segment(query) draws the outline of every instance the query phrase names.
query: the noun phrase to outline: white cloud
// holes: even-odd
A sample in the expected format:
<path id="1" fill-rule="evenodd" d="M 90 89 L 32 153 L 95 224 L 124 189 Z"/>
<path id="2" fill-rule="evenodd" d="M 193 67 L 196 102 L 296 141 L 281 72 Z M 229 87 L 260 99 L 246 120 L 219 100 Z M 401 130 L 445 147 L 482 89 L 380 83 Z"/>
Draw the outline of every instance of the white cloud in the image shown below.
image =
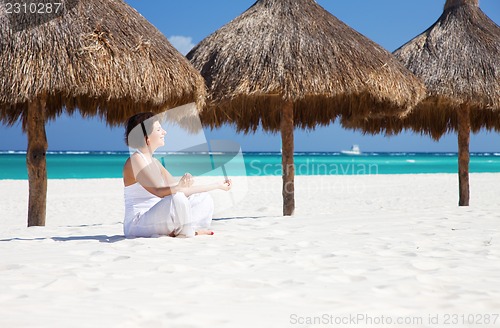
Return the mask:
<path id="1" fill-rule="evenodd" d="M 186 55 L 195 45 L 192 41 L 192 37 L 182 36 L 172 36 L 168 38 L 169 41 L 181 54 Z"/>

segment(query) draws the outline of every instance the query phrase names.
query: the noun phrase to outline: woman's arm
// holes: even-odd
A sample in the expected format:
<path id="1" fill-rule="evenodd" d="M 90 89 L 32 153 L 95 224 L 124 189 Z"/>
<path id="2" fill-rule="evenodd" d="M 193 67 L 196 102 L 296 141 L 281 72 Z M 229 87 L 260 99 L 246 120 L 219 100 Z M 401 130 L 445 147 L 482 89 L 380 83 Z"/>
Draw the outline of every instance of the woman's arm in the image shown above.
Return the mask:
<path id="1" fill-rule="evenodd" d="M 161 171 L 162 176 L 167 186 L 173 186 L 177 184 L 178 182 L 176 178 L 172 176 L 168 170 L 155 158 L 154 160 L 155 160 L 157 164 Z"/>
<path id="2" fill-rule="evenodd" d="M 178 192 L 183 192 L 187 197 L 193 194 L 199 193 L 206 192 L 218 189 L 226 191 L 230 190 L 232 186 L 232 184 L 231 180 L 225 180 L 224 182 L 220 183 L 215 183 L 206 185 L 188 186 L 180 186 L 175 188 L 177 193 Z"/>
<path id="3" fill-rule="evenodd" d="M 164 187 L 145 187 L 146 190 L 155 195 L 162 198 L 179 192 L 183 193 L 188 197 L 191 195 L 198 193 L 206 192 L 219 189 L 226 191 L 230 190 L 232 186 L 231 180 L 227 180 L 221 183 L 216 183 L 205 185 L 189 186 L 181 180 L 178 184 L 174 186 Z"/>
<path id="4" fill-rule="evenodd" d="M 136 178 L 137 182 L 141 184 L 142 187 L 152 194 L 158 197 L 162 198 L 176 193 L 179 186 L 178 184 L 173 186 L 165 186 L 161 185 L 158 181 L 160 177 L 155 177 L 148 174 L 147 169 L 140 171 Z"/>
<path id="5" fill-rule="evenodd" d="M 176 188 L 178 185 L 177 181 L 169 181 L 165 181 L 166 185 L 162 183 L 164 180 L 162 169 L 158 169 L 162 166 L 155 163 L 148 163 L 140 156 L 134 153 L 127 162 L 124 168 L 124 180 L 126 180 L 126 186 L 134 183 L 138 183 L 152 194 L 158 197 L 164 197 L 177 193 Z M 172 186 L 168 183 L 172 182 Z"/>
<path id="6" fill-rule="evenodd" d="M 194 186 L 192 177 L 190 174 L 186 174 L 177 182 L 162 165 L 155 165 L 158 163 L 151 163 L 148 165 L 143 159 L 138 156 L 133 156 L 132 160 L 134 167 L 134 172 L 138 172 L 135 178 L 137 182 L 141 184 L 147 191 L 156 196 L 162 198 L 179 192 L 183 192 L 187 196 L 197 193 L 206 192 L 213 190 L 219 189 L 227 191 L 231 189 L 232 183 L 229 179 L 221 183 L 217 183 L 206 185 L 202 185 Z M 167 177 L 166 186 L 159 182 Z"/>

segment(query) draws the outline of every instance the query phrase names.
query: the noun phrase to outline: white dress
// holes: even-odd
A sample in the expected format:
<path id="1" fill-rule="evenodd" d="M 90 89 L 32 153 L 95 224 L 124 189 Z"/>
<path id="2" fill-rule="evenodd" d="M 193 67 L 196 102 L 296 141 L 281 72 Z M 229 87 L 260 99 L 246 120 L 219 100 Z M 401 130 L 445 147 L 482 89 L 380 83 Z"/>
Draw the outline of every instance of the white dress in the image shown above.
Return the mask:
<path id="1" fill-rule="evenodd" d="M 186 197 L 184 193 L 180 192 L 161 198 L 154 195 L 147 191 L 143 186 L 137 182 L 124 188 L 125 207 L 124 230 L 125 237 L 149 237 L 167 235 L 190 237 L 194 236 L 196 230 L 209 228 L 211 224 L 214 208 L 214 204 L 211 196 L 207 193 L 199 193 Z"/>

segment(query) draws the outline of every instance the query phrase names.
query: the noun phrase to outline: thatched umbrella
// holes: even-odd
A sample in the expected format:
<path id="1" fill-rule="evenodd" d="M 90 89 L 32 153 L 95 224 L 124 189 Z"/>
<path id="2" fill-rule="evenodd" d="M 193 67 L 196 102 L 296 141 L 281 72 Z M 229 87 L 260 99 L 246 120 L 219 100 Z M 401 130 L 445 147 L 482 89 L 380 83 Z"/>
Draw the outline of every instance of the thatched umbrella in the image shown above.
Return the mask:
<path id="1" fill-rule="evenodd" d="M 27 163 L 29 179 L 29 196 L 28 225 L 44 225 L 47 187 L 46 160 L 47 141 L 45 131 L 45 123 L 65 111 L 72 113 L 77 110 L 85 117 L 97 115 L 103 118 L 110 124 L 118 124 L 134 113 L 145 110 L 159 112 L 174 106 L 195 101 L 202 107 L 206 93 L 203 79 L 184 57 L 173 48 L 162 34 L 137 12 L 121 0 L 67 0 L 62 2 L 64 6 L 57 14 L 8 14 L 6 2 L 0 3 L 0 121 L 6 124 L 15 124 L 19 119 L 28 135 Z M 32 3 L 48 3 L 51 1 L 38 1 Z M 32 7 L 28 1 L 28 10 Z"/>
<path id="2" fill-rule="evenodd" d="M 370 119 L 347 122 L 344 126 L 358 128 L 369 133 L 378 133 L 384 131 L 388 134 L 396 134 L 407 128 L 430 135 L 437 140 L 445 133 L 453 130 L 458 131 L 459 169 L 459 206 L 469 205 L 469 140 L 471 131 L 476 132 L 482 128 L 500 130 L 500 27 L 487 17 L 479 7 L 479 0 L 447 0 L 443 13 L 436 23 L 424 32 L 400 48 L 394 53 L 409 69 L 423 80 L 428 90 L 428 97 L 403 120 L 391 119 Z"/>
<path id="3" fill-rule="evenodd" d="M 313 0 L 259 0 L 244 13 L 199 43 L 187 56 L 205 78 L 209 93 L 207 105 L 202 114 L 202 122 L 212 127 L 218 127 L 226 123 L 235 125 L 239 131 L 255 131 L 261 124 L 264 130 L 276 132 L 281 130 L 283 158 L 283 215 L 291 215 L 294 207 L 293 127 L 313 129 L 318 125 L 329 125 L 338 115 L 349 117 L 372 115 L 394 115 L 405 112 L 419 101 L 425 92 L 424 85 L 406 69 L 388 52 L 367 38 L 352 29 L 322 8 Z"/>

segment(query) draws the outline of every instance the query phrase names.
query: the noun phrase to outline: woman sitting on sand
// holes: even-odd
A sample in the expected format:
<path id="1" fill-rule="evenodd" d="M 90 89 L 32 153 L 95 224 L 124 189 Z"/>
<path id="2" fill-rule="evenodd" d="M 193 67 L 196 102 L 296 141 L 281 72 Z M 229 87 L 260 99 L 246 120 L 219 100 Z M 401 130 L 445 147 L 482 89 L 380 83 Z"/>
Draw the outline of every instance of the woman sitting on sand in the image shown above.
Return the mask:
<path id="1" fill-rule="evenodd" d="M 132 116 L 127 123 L 125 137 L 127 145 L 136 150 L 125 163 L 123 171 L 125 206 L 124 233 L 126 237 L 148 237 L 161 235 L 190 237 L 196 235 L 213 235 L 213 231 L 209 230 L 214 208 L 213 200 L 207 192 L 213 190 L 219 189 L 227 191 L 231 189 L 231 180 L 216 184 L 195 186 L 193 178 L 188 172 L 178 181 L 153 157 L 154 150 L 164 145 L 164 137 L 166 133 L 153 113 L 147 112 Z"/>

